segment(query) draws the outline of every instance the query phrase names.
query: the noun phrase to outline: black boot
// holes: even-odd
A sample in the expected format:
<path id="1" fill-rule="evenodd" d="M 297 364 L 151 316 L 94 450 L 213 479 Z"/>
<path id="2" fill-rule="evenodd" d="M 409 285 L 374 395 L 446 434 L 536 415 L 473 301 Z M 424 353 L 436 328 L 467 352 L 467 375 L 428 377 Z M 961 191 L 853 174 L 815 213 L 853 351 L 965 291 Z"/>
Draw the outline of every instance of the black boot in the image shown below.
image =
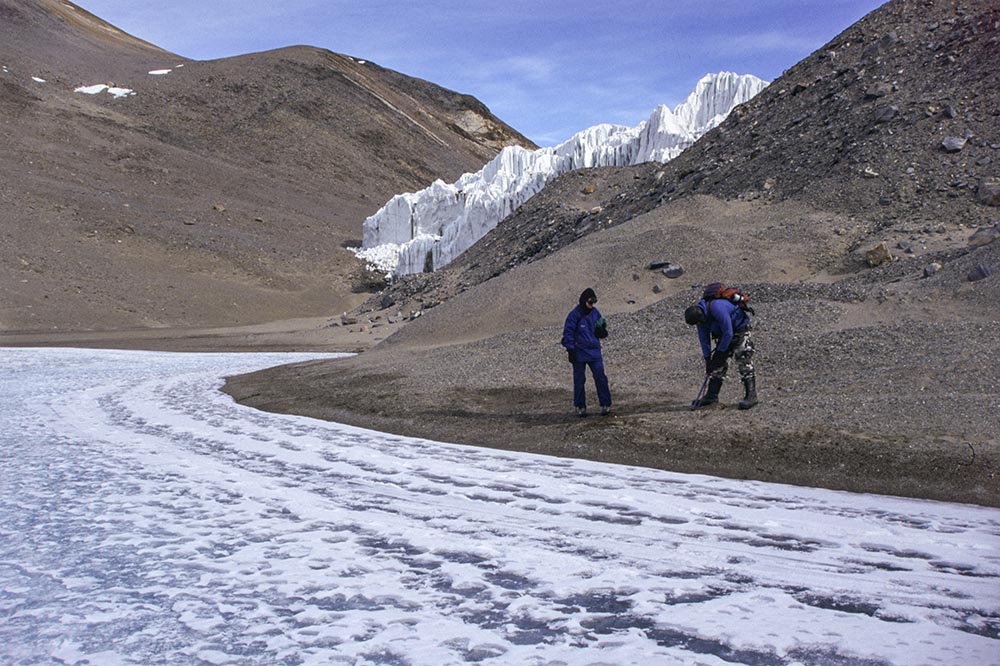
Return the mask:
<path id="1" fill-rule="evenodd" d="M 718 403 L 718 398 L 724 379 L 721 377 L 711 377 L 708 382 L 707 390 L 702 398 L 694 402 L 693 407 L 698 408 L 707 406 Z"/>
<path id="2" fill-rule="evenodd" d="M 756 389 L 754 376 L 752 376 L 743 378 L 743 380 L 745 391 L 745 397 L 738 403 L 738 408 L 742 410 L 750 409 L 758 403 L 758 399 Z"/>

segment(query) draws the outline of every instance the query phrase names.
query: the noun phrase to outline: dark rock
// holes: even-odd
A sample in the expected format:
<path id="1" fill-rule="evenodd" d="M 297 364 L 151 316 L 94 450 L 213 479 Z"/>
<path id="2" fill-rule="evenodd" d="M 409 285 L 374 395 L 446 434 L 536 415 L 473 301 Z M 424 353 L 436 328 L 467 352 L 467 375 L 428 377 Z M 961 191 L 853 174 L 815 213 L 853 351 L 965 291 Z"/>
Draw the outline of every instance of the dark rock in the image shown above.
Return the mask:
<path id="1" fill-rule="evenodd" d="M 968 281 L 973 282 L 978 281 L 986 278 L 992 275 L 996 272 L 994 268 L 983 264 L 979 264 L 973 268 L 968 275 Z"/>
<path id="2" fill-rule="evenodd" d="M 883 97 L 889 94 L 893 91 L 892 85 L 888 83 L 880 83 L 865 91 L 865 95 L 867 98 L 872 99 Z"/>
<path id="3" fill-rule="evenodd" d="M 964 137 L 946 137 L 942 142 L 942 147 L 946 152 L 953 153 L 961 151 L 964 148 L 967 141 Z"/>
<path id="4" fill-rule="evenodd" d="M 662 269 L 662 273 L 668 278 L 673 279 L 680 277 L 684 273 L 684 269 L 682 267 L 675 265 L 670 265 Z"/>
<path id="5" fill-rule="evenodd" d="M 979 229 L 970 236 L 968 240 L 968 246 L 973 248 L 980 247 L 990 244 L 1000 236 L 1000 223 L 991 227 L 986 227 Z"/>
<path id="6" fill-rule="evenodd" d="M 989 206 L 1000 206 L 1000 178 L 987 178 L 980 181 L 977 190 L 976 199 L 978 203 Z"/>
<path id="7" fill-rule="evenodd" d="M 875 123 L 881 123 L 888 122 L 895 118 L 899 110 L 897 106 L 887 106 L 885 107 L 881 107 L 875 111 Z"/>

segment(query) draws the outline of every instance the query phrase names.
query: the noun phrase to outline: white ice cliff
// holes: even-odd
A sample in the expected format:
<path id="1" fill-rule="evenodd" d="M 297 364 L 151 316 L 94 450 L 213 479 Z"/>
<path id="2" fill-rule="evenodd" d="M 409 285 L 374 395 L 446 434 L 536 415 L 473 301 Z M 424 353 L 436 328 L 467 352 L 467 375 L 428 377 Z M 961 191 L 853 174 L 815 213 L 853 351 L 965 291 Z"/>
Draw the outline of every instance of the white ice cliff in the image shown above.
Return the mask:
<path id="1" fill-rule="evenodd" d="M 355 253 L 378 270 L 398 276 L 437 269 L 453 260 L 557 176 L 574 169 L 605 166 L 627 166 L 652 161 L 666 162 L 678 155 L 705 133 L 720 124 L 734 107 L 749 100 L 766 86 L 766 82 L 754 76 L 723 72 L 702 77 L 689 97 L 672 111 L 665 104 L 658 107 L 647 120 L 634 128 L 605 124 L 594 126 L 577 134 L 558 146 L 531 151 L 518 147 L 506 147 L 479 172 L 465 174 L 452 185 L 438 180 L 422 191 L 397 195 L 364 222 L 362 248 Z"/>

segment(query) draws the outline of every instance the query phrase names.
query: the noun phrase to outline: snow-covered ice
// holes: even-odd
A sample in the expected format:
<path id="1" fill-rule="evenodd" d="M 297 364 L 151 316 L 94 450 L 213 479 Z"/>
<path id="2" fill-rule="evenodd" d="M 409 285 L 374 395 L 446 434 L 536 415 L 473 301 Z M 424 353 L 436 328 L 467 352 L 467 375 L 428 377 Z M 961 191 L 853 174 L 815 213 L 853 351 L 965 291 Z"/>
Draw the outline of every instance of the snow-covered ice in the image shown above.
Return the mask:
<path id="1" fill-rule="evenodd" d="M 50 349 L 0 349 L 0 664 L 540 664 L 863 665 L 1000 665 L 1000 511 L 989 508 L 765 484 L 495 451 L 388 435 L 301 417 L 267 414 L 238 405 L 218 390 L 223 376 L 313 356 L 298 354 L 196 354 Z"/>
<path id="2" fill-rule="evenodd" d="M 515 146 L 505 148 L 479 172 L 465 174 L 452 185 L 439 180 L 419 192 L 398 194 L 364 222 L 362 247 L 355 250 L 355 254 L 377 269 L 392 275 L 403 275 L 437 269 L 449 263 L 559 175 L 575 169 L 606 166 L 628 166 L 652 161 L 665 162 L 673 159 L 705 133 L 719 125 L 736 106 L 749 100 L 766 87 L 766 82 L 754 76 L 722 72 L 703 77 L 685 101 L 672 110 L 664 104 L 658 107 L 646 121 L 635 127 L 604 124 L 585 129 L 558 146 L 531 151 Z"/>
<path id="3" fill-rule="evenodd" d="M 81 86 L 74 89 L 74 92 L 86 94 L 95 95 L 106 92 L 116 99 L 135 95 L 136 93 L 132 89 L 116 86 L 109 84 L 95 84 L 88 86 Z"/>

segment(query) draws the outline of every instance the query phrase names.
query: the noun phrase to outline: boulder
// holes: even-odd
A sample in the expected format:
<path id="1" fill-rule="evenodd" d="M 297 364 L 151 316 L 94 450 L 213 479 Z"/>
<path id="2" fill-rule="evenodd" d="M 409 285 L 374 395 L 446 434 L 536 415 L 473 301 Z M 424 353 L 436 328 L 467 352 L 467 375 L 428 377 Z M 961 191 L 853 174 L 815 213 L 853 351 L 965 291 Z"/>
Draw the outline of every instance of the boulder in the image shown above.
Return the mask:
<path id="1" fill-rule="evenodd" d="M 869 99 L 874 99 L 886 96 L 893 92 L 893 88 L 891 84 L 882 82 L 866 90 L 865 95 Z"/>
<path id="2" fill-rule="evenodd" d="M 684 273 L 684 269 L 680 266 L 671 264 L 666 267 L 662 269 L 662 273 L 668 278 L 673 279 L 680 277 Z"/>
<path id="3" fill-rule="evenodd" d="M 983 264 L 979 264 L 973 268 L 967 276 L 969 281 L 972 282 L 978 281 L 986 278 L 994 274 L 995 270 L 994 268 Z"/>
<path id="4" fill-rule="evenodd" d="M 875 122 L 878 124 L 888 122 L 895 118 L 899 111 L 898 107 L 894 106 L 884 106 L 875 110 Z"/>
<path id="5" fill-rule="evenodd" d="M 1000 234 L 1000 224 L 979 229 L 970 236 L 968 240 L 968 246 L 972 248 L 984 246 L 993 242 Z"/>
<path id="6" fill-rule="evenodd" d="M 893 258 L 887 243 L 883 241 L 865 253 L 866 260 L 869 266 L 876 267 L 891 262 Z"/>
<path id="7" fill-rule="evenodd" d="M 983 178 L 978 185 L 976 197 L 978 203 L 989 206 L 1000 206 L 1000 178 Z"/>
<path id="8" fill-rule="evenodd" d="M 967 140 L 963 137 L 946 137 L 942 142 L 942 147 L 946 152 L 953 153 L 960 152 L 964 147 Z"/>

